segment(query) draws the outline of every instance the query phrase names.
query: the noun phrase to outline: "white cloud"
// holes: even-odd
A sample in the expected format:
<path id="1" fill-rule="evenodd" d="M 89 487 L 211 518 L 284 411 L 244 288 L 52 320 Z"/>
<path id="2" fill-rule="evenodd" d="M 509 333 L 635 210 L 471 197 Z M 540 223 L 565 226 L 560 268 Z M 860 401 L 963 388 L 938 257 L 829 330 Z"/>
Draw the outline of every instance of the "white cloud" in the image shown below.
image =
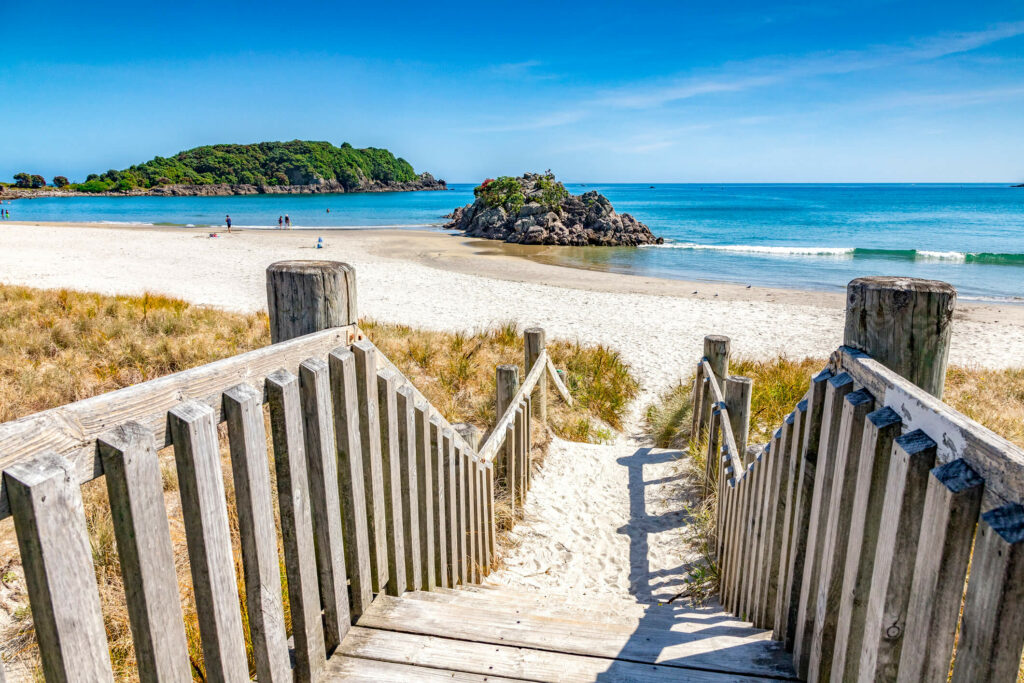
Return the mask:
<path id="1" fill-rule="evenodd" d="M 670 82 L 634 83 L 604 92 L 594 100 L 594 104 L 630 108 L 650 108 L 709 94 L 743 91 L 789 81 L 820 76 L 839 75 L 879 68 L 922 62 L 971 51 L 998 41 L 1024 34 L 1024 21 L 1001 24 L 982 31 L 940 35 L 898 46 L 887 45 L 875 46 L 862 50 L 812 54 L 794 58 L 760 58 L 730 65 L 718 74 L 674 79 Z"/>

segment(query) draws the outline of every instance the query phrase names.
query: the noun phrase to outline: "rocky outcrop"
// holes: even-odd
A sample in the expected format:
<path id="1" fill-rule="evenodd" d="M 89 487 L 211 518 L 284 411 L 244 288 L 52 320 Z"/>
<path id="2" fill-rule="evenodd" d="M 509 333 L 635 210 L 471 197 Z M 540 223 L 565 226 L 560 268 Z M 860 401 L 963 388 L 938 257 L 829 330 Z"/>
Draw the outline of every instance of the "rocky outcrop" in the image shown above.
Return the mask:
<path id="1" fill-rule="evenodd" d="M 82 196 L 221 196 L 271 194 L 355 193 L 447 190 L 446 180 L 436 180 L 430 173 L 421 173 L 417 180 L 406 182 L 384 182 L 362 178 L 357 188 L 347 189 L 337 180 L 326 180 L 317 178 L 310 184 L 286 185 L 209 184 L 197 185 L 166 184 L 147 189 L 93 193 L 80 192 L 68 189 L 21 190 L 11 187 L 6 188 L 4 199 Z"/>
<path id="2" fill-rule="evenodd" d="M 476 189 L 476 202 L 456 209 L 448 217 L 453 220 L 444 227 L 464 231 L 467 236 L 502 240 L 506 242 L 524 244 L 578 246 L 633 246 L 663 243 L 663 239 L 653 235 L 647 226 L 626 213 L 618 214 L 606 197 L 595 191 L 589 191 L 581 195 L 571 195 L 553 176 L 528 173 L 518 178 L 500 178 L 492 183 L 501 187 L 501 192 L 489 191 L 489 181 Z M 513 181 L 519 188 L 518 196 Z"/>

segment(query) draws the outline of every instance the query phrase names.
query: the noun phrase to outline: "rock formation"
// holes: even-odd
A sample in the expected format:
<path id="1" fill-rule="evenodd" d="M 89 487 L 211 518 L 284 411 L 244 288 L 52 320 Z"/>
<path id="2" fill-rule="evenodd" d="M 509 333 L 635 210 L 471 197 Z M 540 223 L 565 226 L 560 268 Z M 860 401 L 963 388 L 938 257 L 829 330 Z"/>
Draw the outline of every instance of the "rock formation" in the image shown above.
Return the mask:
<path id="1" fill-rule="evenodd" d="M 606 197 L 595 191 L 589 191 L 581 195 L 572 195 L 550 174 L 527 173 L 518 178 L 505 177 L 486 181 L 473 192 L 477 198 L 472 204 L 457 208 L 448 217 L 452 219 L 445 227 L 464 231 L 467 236 L 501 240 L 512 243 L 546 245 L 597 246 L 632 246 L 663 243 L 663 239 L 653 235 L 647 226 L 626 213 L 618 214 Z"/>

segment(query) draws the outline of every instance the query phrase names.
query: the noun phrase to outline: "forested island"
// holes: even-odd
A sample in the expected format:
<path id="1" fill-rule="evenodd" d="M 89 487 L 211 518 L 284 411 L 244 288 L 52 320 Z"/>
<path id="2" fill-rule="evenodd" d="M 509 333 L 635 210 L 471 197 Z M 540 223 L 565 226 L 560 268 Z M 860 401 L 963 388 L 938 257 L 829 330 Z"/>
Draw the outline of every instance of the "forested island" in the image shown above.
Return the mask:
<path id="1" fill-rule="evenodd" d="M 7 197 L 58 196 L 85 194 L 116 194 L 184 196 L 256 194 L 271 193 L 356 192 L 430 190 L 445 190 L 447 184 L 428 173 L 417 174 L 410 163 L 387 150 L 372 147 L 357 149 L 347 142 L 338 147 L 328 142 L 294 140 L 289 142 L 271 142 L 201 146 L 181 152 L 171 157 L 157 157 L 147 162 L 124 169 L 89 175 L 83 183 L 69 183 L 64 176 L 54 177 L 52 187 L 47 187 L 43 176 L 24 173 L 15 174 L 16 184 L 0 188 Z"/>

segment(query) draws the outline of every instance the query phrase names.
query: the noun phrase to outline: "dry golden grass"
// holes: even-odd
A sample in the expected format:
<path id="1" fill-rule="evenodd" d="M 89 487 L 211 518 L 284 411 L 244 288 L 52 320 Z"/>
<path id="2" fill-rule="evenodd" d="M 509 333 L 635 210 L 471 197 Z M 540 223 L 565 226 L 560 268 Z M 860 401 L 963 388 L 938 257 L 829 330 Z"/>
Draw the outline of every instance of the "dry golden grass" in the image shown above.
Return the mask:
<path id="1" fill-rule="evenodd" d="M 472 334 L 420 330 L 401 325 L 364 321 L 360 324 L 369 337 L 422 392 L 450 422 L 469 422 L 485 430 L 496 422 L 494 399 L 496 387 L 495 368 L 503 364 L 518 364 L 521 380 L 525 378 L 525 362 L 521 329 L 511 321 Z M 556 367 L 565 370 L 565 380 L 576 404 L 571 409 L 551 394 L 549 398 L 549 421 L 555 432 L 564 438 L 580 441 L 601 439 L 603 424 L 619 430 L 628 403 L 638 394 L 638 384 L 617 352 L 603 346 L 555 339 L 547 341 L 547 349 Z"/>
<path id="2" fill-rule="evenodd" d="M 1024 368 L 997 370 L 972 369 L 952 366 L 948 369 L 943 400 L 957 410 L 1019 446 L 1024 447 Z M 780 357 L 769 360 L 732 359 L 730 373 L 754 379 L 751 404 L 750 444 L 766 443 L 806 392 L 811 376 L 826 366 L 826 359 L 805 358 L 798 360 Z M 664 393 L 659 401 L 647 408 L 647 424 L 657 444 L 662 447 L 684 447 L 689 439 L 693 375 Z"/>
<path id="3" fill-rule="evenodd" d="M 269 329 L 266 314 L 231 314 L 148 293 L 141 297 L 114 297 L 64 290 L 40 290 L 24 287 L 0 286 L 0 330 L 4 330 L 0 351 L 0 423 L 43 410 L 264 346 L 269 343 Z"/>
<path id="4" fill-rule="evenodd" d="M 52 291 L 0 285 L 0 422 L 269 345 L 268 321 L 264 314 L 242 315 L 196 306 L 163 296 L 114 297 L 63 290 Z M 522 335 L 512 322 L 472 334 L 428 332 L 401 326 L 365 322 L 363 326 L 371 340 L 408 376 L 450 422 L 467 421 L 484 428 L 494 422 L 495 365 L 516 362 L 523 373 Z M 566 438 L 600 439 L 607 427 L 619 427 L 627 404 L 637 394 L 637 384 L 617 354 L 604 347 L 554 340 L 547 345 L 556 365 L 566 370 L 566 380 L 578 401 L 573 409 L 549 396 L 549 417 L 555 431 Z M 120 567 L 104 481 L 97 479 L 82 488 L 102 607 L 117 680 L 137 679 Z M 7 616 L 0 614 L 0 654 L 6 660 L 16 659 L 38 673 L 38 656 L 20 568 L 13 559 L 2 566 L 0 606 Z M 180 591 L 194 676 L 203 679 L 202 656 L 172 449 L 163 449 L 160 454 Z M 226 430 L 220 425 L 221 456 L 244 624 L 246 619 L 245 590 Z M 506 492 L 499 489 L 495 506 L 499 529 L 507 531 L 514 523 Z M 13 525 L 8 519 L 0 523 L 0 547 L 14 549 Z M 535 446 L 543 446 L 547 433 L 535 423 Z M 539 461 L 543 449 L 535 447 L 534 457 Z M 252 669 L 251 643 L 246 643 Z M 282 588 L 287 586 L 282 564 Z"/>

